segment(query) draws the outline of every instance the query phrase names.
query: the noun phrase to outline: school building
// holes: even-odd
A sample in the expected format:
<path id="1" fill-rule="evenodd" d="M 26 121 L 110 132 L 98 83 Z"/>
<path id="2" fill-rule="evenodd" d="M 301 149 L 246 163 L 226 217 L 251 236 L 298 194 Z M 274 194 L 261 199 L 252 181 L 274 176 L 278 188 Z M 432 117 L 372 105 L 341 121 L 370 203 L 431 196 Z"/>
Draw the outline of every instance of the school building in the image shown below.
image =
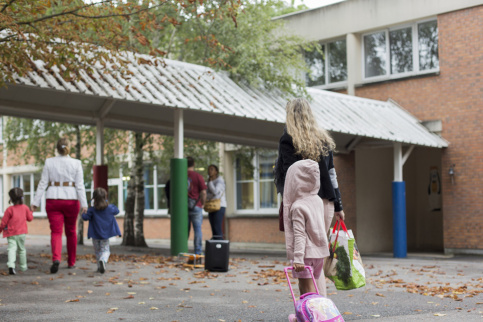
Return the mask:
<path id="1" fill-rule="evenodd" d="M 448 148 L 431 150 L 416 147 L 407 160 L 403 172 L 407 196 L 407 239 L 409 251 L 443 251 L 447 253 L 483 253 L 483 212 L 480 206 L 483 196 L 483 131 L 480 125 L 483 119 L 483 4 L 480 0 L 349 0 L 323 7 L 294 13 L 278 18 L 286 20 L 286 29 L 309 40 L 321 42 L 323 53 L 307 53 L 305 57 L 313 72 L 306 77 L 308 86 L 384 101 L 393 100 L 449 142 Z M 342 174 L 353 170 L 353 175 L 341 183 L 343 196 L 347 199 L 349 190 L 354 192 L 354 206 L 348 214 L 355 228 L 358 244 L 362 251 L 386 251 L 391 248 L 392 238 L 391 196 L 390 191 L 392 148 L 380 145 L 366 146 L 359 144 L 351 155 L 339 155 L 337 171 Z"/>
<path id="2" fill-rule="evenodd" d="M 392 252 L 394 232 L 400 227 L 393 222 L 392 182 L 405 182 L 405 208 L 408 251 L 483 253 L 482 240 L 483 215 L 478 206 L 482 194 L 481 129 L 482 86 L 481 75 L 483 6 L 475 1 L 348 0 L 333 5 L 283 16 L 290 31 L 321 42 L 324 54 L 308 52 L 305 57 L 313 72 L 306 76 L 312 106 L 319 124 L 331 132 L 337 143 L 336 168 L 348 225 L 354 231 L 361 253 Z M 42 62 L 36 62 L 38 71 L 17 79 L 17 83 L 0 90 L 0 115 L 26 117 L 139 131 L 168 135 L 192 137 L 220 142 L 220 168 L 227 185 L 226 236 L 234 246 L 249 249 L 284 249 L 284 234 L 278 231 L 278 208 L 280 200 L 275 191 L 272 168 L 276 157 L 278 140 L 283 131 L 286 97 L 276 92 L 269 92 L 234 83 L 223 73 L 190 64 L 167 61 L 167 67 L 137 64 L 137 56 L 132 54 L 130 67 L 133 77 L 128 84 L 123 78 L 94 71 L 94 75 L 70 83 L 64 82 L 56 70 L 46 70 Z M 145 160 L 146 203 L 144 230 L 145 237 L 169 241 L 171 218 L 168 214 L 163 190 L 170 169 L 159 169 Z M 1 175 L 2 210 L 8 206 L 7 191 L 14 186 L 23 187 L 27 200 L 34 194 L 40 175 L 38 168 L 18 159 L 4 148 Z M 127 173 L 111 173 L 108 181 L 111 198 L 116 195 L 121 214 L 118 220 L 121 228 Z M 253 157 L 253 171 L 246 171 L 236 152 L 238 145 L 262 147 Z M 41 208 L 29 226 L 29 234 L 50 234 L 45 208 Z M 206 219 L 203 225 L 203 238 L 212 238 L 209 223 Z M 86 182 L 88 195 L 93 183 Z M 96 152 L 102 156 L 102 139 L 101 146 Z"/>

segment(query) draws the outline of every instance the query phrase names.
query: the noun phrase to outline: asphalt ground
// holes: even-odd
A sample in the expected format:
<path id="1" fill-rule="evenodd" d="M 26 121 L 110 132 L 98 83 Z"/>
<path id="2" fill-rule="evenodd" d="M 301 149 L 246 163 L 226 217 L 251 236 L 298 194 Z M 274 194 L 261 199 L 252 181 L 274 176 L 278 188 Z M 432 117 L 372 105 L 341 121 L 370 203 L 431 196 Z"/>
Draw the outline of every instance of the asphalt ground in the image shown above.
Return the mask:
<path id="1" fill-rule="evenodd" d="M 48 238 L 27 237 L 28 271 L 9 276 L 6 266 L 7 258 L 6 239 L 0 240 L 0 321 L 120 321 L 287 321 L 287 316 L 295 311 L 283 269 L 287 262 L 281 253 L 267 251 L 267 254 L 248 254 L 235 251 L 230 254 L 230 270 L 225 273 L 208 272 L 201 269 L 192 270 L 184 267 L 185 258 L 169 257 L 169 249 L 161 247 L 142 248 L 111 245 L 111 259 L 105 274 L 98 274 L 92 247 L 87 240 L 86 245 L 78 247 L 78 257 L 75 269 L 66 269 L 66 261 L 62 261 L 58 274 L 50 274 L 50 247 Z M 327 294 L 335 303 L 346 321 L 356 320 L 407 321 L 483 321 L 483 257 L 448 257 L 431 254 L 420 256 L 409 255 L 407 259 L 395 259 L 388 256 L 366 256 L 362 255 L 366 271 L 367 285 L 357 290 L 338 291 L 329 280 Z M 155 241 L 148 240 L 148 244 L 157 245 Z"/>

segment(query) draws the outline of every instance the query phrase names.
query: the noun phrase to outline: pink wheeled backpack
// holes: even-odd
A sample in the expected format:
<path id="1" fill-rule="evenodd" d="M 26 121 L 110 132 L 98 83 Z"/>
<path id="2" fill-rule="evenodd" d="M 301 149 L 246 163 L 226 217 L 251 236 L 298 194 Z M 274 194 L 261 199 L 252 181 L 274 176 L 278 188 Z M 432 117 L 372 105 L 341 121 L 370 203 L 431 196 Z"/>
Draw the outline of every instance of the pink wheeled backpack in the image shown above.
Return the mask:
<path id="1" fill-rule="evenodd" d="M 295 317 L 297 322 L 320 322 L 324 321 L 331 322 L 344 322 L 344 320 L 334 303 L 329 299 L 319 294 L 319 292 L 312 270 L 311 266 L 305 266 L 305 268 L 309 270 L 317 293 L 308 293 L 301 295 L 300 299 L 297 301 L 294 294 L 288 273 L 288 271 L 294 269 L 291 267 L 285 267 L 284 271 L 286 275 L 293 300 L 295 308 L 295 315 L 291 314 L 288 321 L 293 322 Z"/>

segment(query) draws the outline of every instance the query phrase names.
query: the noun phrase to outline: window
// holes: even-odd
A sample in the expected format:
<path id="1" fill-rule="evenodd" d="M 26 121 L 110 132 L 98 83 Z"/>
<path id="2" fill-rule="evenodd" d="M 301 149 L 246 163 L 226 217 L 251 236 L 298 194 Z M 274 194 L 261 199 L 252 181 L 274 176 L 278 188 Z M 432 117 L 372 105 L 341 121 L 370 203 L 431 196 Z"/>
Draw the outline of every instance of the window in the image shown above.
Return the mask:
<path id="1" fill-rule="evenodd" d="M 12 176 L 12 188 L 17 187 L 21 188 L 24 193 L 24 197 L 23 204 L 30 206 L 35 194 L 35 188 L 37 187 L 41 177 L 41 173 L 30 173 L 26 174 L 20 174 Z M 44 208 L 44 204 L 45 196 L 44 197 L 38 211 L 45 212 Z"/>
<path id="2" fill-rule="evenodd" d="M 165 185 L 169 178 L 169 169 L 163 169 L 158 166 L 150 164 L 145 164 L 143 171 L 145 202 L 145 214 L 151 215 L 156 214 L 167 214 L 167 201 L 164 189 Z M 130 177 L 130 172 L 127 166 L 123 166 L 121 176 L 122 180 L 119 180 L 119 184 L 118 189 L 122 189 L 121 195 L 123 199 L 123 204 L 127 198 L 127 188 Z M 123 205 L 118 206 L 120 210 L 124 208 Z"/>
<path id="3" fill-rule="evenodd" d="M 272 210 L 278 208 L 278 199 L 276 189 L 273 180 L 273 168 L 277 155 L 276 151 L 266 151 L 262 152 L 257 152 L 252 162 L 252 166 L 250 167 L 240 159 L 236 159 L 236 168 L 235 172 L 236 180 L 236 200 L 237 210 Z"/>
<path id="4" fill-rule="evenodd" d="M 320 86 L 331 85 L 336 83 L 345 82 L 347 79 L 347 65 L 346 42 L 345 40 L 339 40 L 321 45 L 321 52 L 315 50 L 311 52 L 305 52 L 305 60 L 307 65 L 310 70 L 310 73 L 306 75 L 306 82 L 307 86 Z"/>
<path id="5" fill-rule="evenodd" d="M 438 47 L 438 36 L 437 21 L 426 21 L 407 26 L 399 27 L 368 34 L 363 36 L 364 68 L 364 78 L 376 78 L 401 77 L 418 73 L 436 71 L 439 69 Z"/>

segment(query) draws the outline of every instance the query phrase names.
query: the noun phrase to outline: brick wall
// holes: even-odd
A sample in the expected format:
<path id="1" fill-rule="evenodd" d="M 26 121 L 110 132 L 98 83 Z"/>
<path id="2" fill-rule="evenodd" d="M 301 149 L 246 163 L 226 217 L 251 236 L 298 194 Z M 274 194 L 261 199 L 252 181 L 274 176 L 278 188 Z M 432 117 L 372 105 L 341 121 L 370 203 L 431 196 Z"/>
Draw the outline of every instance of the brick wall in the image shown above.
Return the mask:
<path id="1" fill-rule="evenodd" d="M 467 9 L 453 12 L 438 16 L 440 75 L 396 81 L 357 88 L 356 96 L 381 100 L 392 99 L 421 120 L 442 119 L 443 127 L 442 136 L 451 143 L 443 153 L 442 168 L 444 239 L 444 248 L 483 249 L 483 211 L 481 205 L 483 201 L 483 126 L 483 82 L 483 5 Z M 455 164 L 455 184 L 451 183 L 448 171 L 451 164 Z"/>

